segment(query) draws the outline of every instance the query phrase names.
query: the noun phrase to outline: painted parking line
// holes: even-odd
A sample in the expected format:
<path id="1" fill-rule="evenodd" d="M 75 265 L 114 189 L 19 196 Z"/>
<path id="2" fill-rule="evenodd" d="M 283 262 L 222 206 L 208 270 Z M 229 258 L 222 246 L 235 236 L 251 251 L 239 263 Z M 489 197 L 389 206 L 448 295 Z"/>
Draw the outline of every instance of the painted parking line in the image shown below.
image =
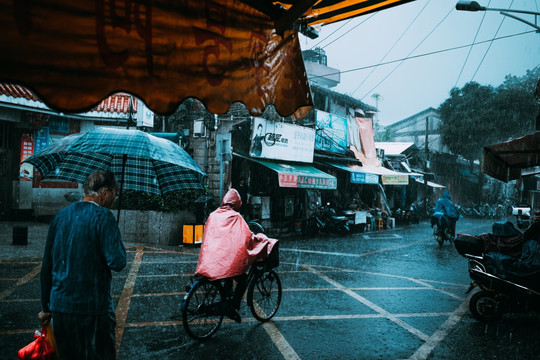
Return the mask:
<path id="1" fill-rule="evenodd" d="M 372 234 L 370 235 L 366 234 L 361 236 L 365 239 L 377 240 L 380 239 L 400 239 L 403 237 L 397 234 Z"/>
<path id="2" fill-rule="evenodd" d="M 116 311 L 116 319 L 117 323 L 116 330 L 116 352 L 117 358 L 122 340 L 124 329 L 125 327 L 131 299 L 140 265 L 142 261 L 143 251 L 143 246 L 137 246 L 135 256 L 129 273 L 125 282 L 123 291 L 119 299 Z"/>
<path id="3" fill-rule="evenodd" d="M 304 249 L 282 248 L 280 246 L 280 251 L 284 251 L 300 253 L 308 253 L 326 255 L 331 255 L 347 257 L 355 257 L 359 258 L 379 253 L 383 252 L 397 249 L 405 247 L 422 242 L 429 241 L 426 239 L 423 239 L 414 241 L 389 247 L 376 250 L 368 252 L 356 254 L 350 253 L 327 252 L 323 251 L 310 250 Z"/>
<path id="4" fill-rule="evenodd" d="M 18 287 L 26 283 L 31 280 L 39 274 L 41 269 L 41 262 L 39 265 L 35 267 L 23 277 L 18 279 L 16 282 L 1 293 L 0 294 L 0 301 L 4 300 L 5 299 L 11 295 L 17 288 Z"/>
<path id="5" fill-rule="evenodd" d="M 425 341 L 429 338 L 426 334 L 410 325 L 397 317 L 393 314 L 373 303 L 367 299 L 363 297 L 341 284 L 336 281 L 325 275 L 321 272 L 307 265 L 303 266 L 311 272 L 312 272 L 336 287 L 342 290 L 342 291 L 383 316 L 414 335 Z"/>
<path id="6" fill-rule="evenodd" d="M 431 353 L 439 343 L 441 343 L 448 334 L 452 329 L 461 319 L 468 310 L 468 306 L 470 297 L 474 294 L 470 294 L 462 303 L 447 319 L 427 340 L 408 360 L 427 360 Z"/>

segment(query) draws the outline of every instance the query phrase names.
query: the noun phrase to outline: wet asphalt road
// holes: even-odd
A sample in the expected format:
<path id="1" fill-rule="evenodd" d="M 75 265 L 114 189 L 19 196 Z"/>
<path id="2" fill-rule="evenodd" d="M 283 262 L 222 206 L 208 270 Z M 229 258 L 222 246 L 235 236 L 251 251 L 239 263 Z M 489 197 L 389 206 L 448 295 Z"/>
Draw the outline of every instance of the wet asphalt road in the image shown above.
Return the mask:
<path id="1" fill-rule="evenodd" d="M 277 268 L 284 290 L 281 307 L 273 321 L 262 325 L 252 317 L 245 303 L 241 307 L 242 324 L 226 320 L 210 341 L 199 343 L 188 338 L 181 324 L 180 307 L 186 285 L 195 268 L 199 249 L 195 247 L 150 247 L 139 244 L 126 244 L 129 252 L 129 262 L 123 272 L 114 275 L 113 290 L 117 311 L 117 341 L 119 345 L 118 359 L 430 359 L 540 359 L 540 317 L 536 314 L 508 314 L 495 324 L 487 326 L 478 322 L 470 315 L 466 292 L 469 282 L 466 260 L 447 242 L 441 249 L 432 238 L 429 223 L 423 222 L 390 230 L 351 234 L 344 237 L 286 238 L 281 241 L 281 265 Z M 21 247 L 11 246 L 11 236 L 2 235 L 0 259 L 0 359 L 14 359 L 17 350 L 32 341 L 32 334 L 38 326 L 36 315 L 39 310 L 39 270 L 42 247 L 47 227 L 43 224 L 29 228 L 29 245 Z M 461 219 L 457 227 L 457 233 L 479 234 L 490 231 L 492 220 Z M 1 233 L 11 235 L 10 223 L 0 223 Z"/>

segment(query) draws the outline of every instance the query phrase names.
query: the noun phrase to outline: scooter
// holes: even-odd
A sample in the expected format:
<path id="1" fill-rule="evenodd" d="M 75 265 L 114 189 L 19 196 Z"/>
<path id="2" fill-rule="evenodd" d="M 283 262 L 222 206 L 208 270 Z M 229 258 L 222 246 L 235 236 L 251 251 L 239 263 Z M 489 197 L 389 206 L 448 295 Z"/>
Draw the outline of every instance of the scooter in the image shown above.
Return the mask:
<path id="1" fill-rule="evenodd" d="M 431 217 L 431 226 L 433 229 L 433 236 L 438 243 L 442 248 L 444 241 L 448 241 L 453 244 L 454 239 L 454 231 L 452 222 L 448 218 L 444 213 L 440 212 L 434 212 Z"/>
<path id="2" fill-rule="evenodd" d="M 350 232 L 349 221 L 348 216 L 338 216 L 335 211 L 328 202 L 327 205 L 323 207 L 318 207 L 313 213 L 311 217 L 308 221 L 308 225 L 307 227 L 311 233 L 322 233 L 345 234 Z"/>

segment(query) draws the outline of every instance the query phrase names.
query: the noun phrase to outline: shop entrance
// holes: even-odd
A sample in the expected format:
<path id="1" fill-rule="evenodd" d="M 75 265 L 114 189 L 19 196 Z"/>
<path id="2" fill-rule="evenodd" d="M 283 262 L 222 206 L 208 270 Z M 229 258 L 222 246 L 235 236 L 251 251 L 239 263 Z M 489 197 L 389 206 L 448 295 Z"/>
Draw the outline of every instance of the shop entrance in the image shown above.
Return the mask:
<path id="1" fill-rule="evenodd" d="M 0 122 L 0 218 L 5 218 L 9 215 L 11 208 L 10 204 L 12 203 L 12 165 L 13 153 L 11 143 L 13 129 L 10 123 Z"/>

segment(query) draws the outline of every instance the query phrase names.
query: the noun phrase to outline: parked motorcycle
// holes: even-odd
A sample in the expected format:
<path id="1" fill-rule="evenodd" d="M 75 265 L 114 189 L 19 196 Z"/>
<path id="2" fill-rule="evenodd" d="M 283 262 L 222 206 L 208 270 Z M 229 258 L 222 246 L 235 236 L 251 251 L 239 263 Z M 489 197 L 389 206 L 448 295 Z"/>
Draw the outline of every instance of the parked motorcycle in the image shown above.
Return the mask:
<path id="1" fill-rule="evenodd" d="M 540 311 L 540 292 L 539 285 L 540 275 L 538 274 L 526 277 L 515 277 L 511 279 L 504 279 L 492 273 L 486 265 L 484 256 L 465 255 L 469 262 L 469 274 L 472 280 L 473 280 L 467 292 L 468 293 L 477 287 L 481 289 L 471 297 L 469 308 L 472 315 L 478 320 L 484 322 L 492 322 L 498 320 L 504 313 L 511 312 L 521 312 Z"/>
<path id="2" fill-rule="evenodd" d="M 523 204 L 525 205 L 519 205 L 516 207 L 512 207 L 512 213 L 516 218 L 516 224 L 520 229 L 524 229 L 528 227 L 531 223 L 531 209 L 529 205 Z"/>
<path id="3" fill-rule="evenodd" d="M 455 224 L 451 222 L 445 214 L 441 212 L 434 212 L 431 217 L 431 226 L 433 229 L 433 235 L 439 246 L 443 246 L 444 241 L 448 241 L 452 243 L 454 239 L 454 228 Z"/>
<path id="4" fill-rule="evenodd" d="M 497 320 L 506 312 L 528 312 L 533 311 L 540 312 L 540 268 L 538 264 L 540 249 L 538 241 L 540 234 L 540 223 L 535 223 L 523 233 L 516 229 L 511 222 L 495 222 L 492 227 L 492 233 L 475 236 L 459 234 L 455 241 L 456 250 L 468 260 L 469 274 L 472 280 L 467 294 L 475 288 L 481 289 L 471 297 L 469 308 L 473 316 L 477 319 L 484 322 L 492 322 Z"/>
<path id="5" fill-rule="evenodd" d="M 338 216 L 333 208 L 327 202 L 326 206 L 316 208 L 311 217 L 307 220 L 306 228 L 309 233 L 322 233 L 345 234 L 350 232 L 349 219 L 347 216 Z"/>

